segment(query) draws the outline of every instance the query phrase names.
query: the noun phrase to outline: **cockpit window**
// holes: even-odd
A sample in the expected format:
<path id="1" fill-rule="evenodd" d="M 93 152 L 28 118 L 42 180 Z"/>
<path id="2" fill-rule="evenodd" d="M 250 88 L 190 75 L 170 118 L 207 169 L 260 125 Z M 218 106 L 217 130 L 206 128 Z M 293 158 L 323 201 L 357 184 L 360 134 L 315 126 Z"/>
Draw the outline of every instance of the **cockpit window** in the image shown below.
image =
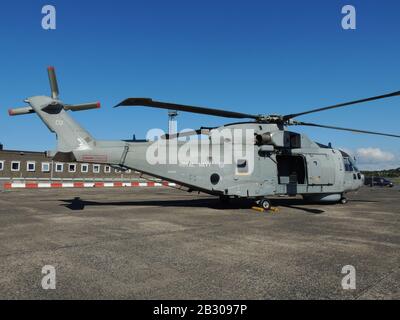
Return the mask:
<path id="1" fill-rule="evenodd" d="M 348 159 L 350 158 L 345 157 L 347 158 L 343 158 L 344 163 L 345 171 L 352 172 L 350 171 L 354 171 L 354 167 L 350 160 Z"/>

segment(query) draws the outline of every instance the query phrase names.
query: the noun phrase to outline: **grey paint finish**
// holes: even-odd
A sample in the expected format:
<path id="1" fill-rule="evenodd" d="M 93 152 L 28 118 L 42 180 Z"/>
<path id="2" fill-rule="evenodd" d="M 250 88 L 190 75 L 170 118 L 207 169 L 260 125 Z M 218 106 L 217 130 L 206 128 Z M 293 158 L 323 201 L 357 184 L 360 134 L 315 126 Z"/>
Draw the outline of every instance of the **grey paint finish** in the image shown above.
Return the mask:
<path id="1" fill-rule="evenodd" d="M 216 128 L 207 128 L 206 132 L 199 130 L 193 131 L 211 136 L 210 146 L 199 152 L 199 159 L 191 159 L 187 162 L 150 162 L 147 154 L 154 151 L 154 143 L 134 141 L 98 141 L 70 117 L 67 111 L 80 111 L 101 107 L 98 102 L 79 104 L 68 104 L 60 101 L 58 86 L 54 68 L 49 66 L 48 72 L 52 96 L 35 96 L 25 100 L 30 106 L 8 110 L 10 115 L 19 115 L 36 113 L 49 129 L 57 135 L 57 150 L 52 153 L 54 160 L 68 162 L 100 163 L 132 169 L 181 184 L 191 189 L 228 197 L 242 197 L 260 199 L 274 195 L 284 194 L 294 196 L 299 194 L 306 198 L 322 201 L 335 201 L 342 198 L 344 193 L 359 189 L 363 183 L 363 178 L 350 157 L 339 150 L 313 142 L 307 136 L 289 131 L 288 126 L 310 126 L 400 138 L 400 135 L 345 128 L 298 121 L 293 119 L 303 115 L 398 96 L 400 91 L 378 96 L 346 102 L 289 115 L 254 115 L 223 110 L 156 101 L 148 98 L 129 98 L 121 102 L 118 106 L 143 106 L 240 119 L 252 119 L 252 122 L 246 122 L 230 124 Z M 178 142 L 176 138 L 165 141 L 165 151 L 168 155 L 176 143 L 179 148 L 187 146 L 184 142 Z M 220 162 L 219 155 L 235 150 L 231 157 Z M 235 156 L 237 149 L 246 149 L 247 156 Z M 251 137 L 243 133 L 238 141 L 235 132 L 246 133 L 251 129 Z M 218 148 L 218 153 L 208 154 L 209 149 Z M 261 201 L 262 207 L 268 207 L 268 201 Z M 215 140 L 214 133 L 218 133 L 223 136 Z M 222 134 L 228 132 L 228 138 Z"/>
<path id="2" fill-rule="evenodd" d="M 57 152 L 72 152 L 78 162 L 92 162 L 119 165 L 182 184 L 191 188 L 213 194 L 242 197 L 261 198 L 277 194 L 339 194 L 358 189 L 362 184 L 362 179 L 353 179 L 353 172 L 346 173 L 343 164 L 343 157 L 339 149 L 321 148 L 305 135 L 299 135 L 301 148 L 290 148 L 290 132 L 276 124 L 241 123 L 224 126 L 216 129 L 220 131 L 225 130 L 239 130 L 254 129 L 255 134 L 261 134 L 268 133 L 271 138 L 270 152 L 262 152 L 264 145 L 259 146 L 253 143 L 251 147 L 255 158 L 254 171 L 248 175 L 238 175 L 236 163 L 221 165 L 217 164 L 184 166 L 177 164 L 150 164 L 145 157 L 151 142 L 97 141 L 71 118 L 63 108 L 62 102 L 45 96 L 28 98 L 27 101 L 37 114 L 52 132 L 56 133 L 58 142 Z M 300 156 L 304 158 L 306 175 L 304 183 L 278 183 L 277 156 L 282 154 L 289 156 Z M 210 177 L 214 174 L 218 174 L 220 178 L 218 183 L 213 184 Z M 167 139 L 166 146 L 168 152 L 171 141 Z M 177 142 L 180 147 L 184 142 Z M 220 144 L 222 153 L 224 145 Z"/>

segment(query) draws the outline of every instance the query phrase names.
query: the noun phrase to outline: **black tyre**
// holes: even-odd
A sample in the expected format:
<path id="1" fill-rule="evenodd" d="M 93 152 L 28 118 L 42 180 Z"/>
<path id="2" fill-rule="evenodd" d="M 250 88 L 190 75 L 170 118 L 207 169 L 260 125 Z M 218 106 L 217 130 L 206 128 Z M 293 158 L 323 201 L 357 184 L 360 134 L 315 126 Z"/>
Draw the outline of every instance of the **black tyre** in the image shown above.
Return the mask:
<path id="1" fill-rule="evenodd" d="M 342 197 L 340 201 L 341 204 L 347 204 L 348 200 L 347 198 L 343 197 Z"/>
<path id="2" fill-rule="evenodd" d="M 260 201 L 260 206 L 265 210 L 269 210 L 271 208 L 271 204 L 269 200 L 268 199 L 264 199 Z"/>

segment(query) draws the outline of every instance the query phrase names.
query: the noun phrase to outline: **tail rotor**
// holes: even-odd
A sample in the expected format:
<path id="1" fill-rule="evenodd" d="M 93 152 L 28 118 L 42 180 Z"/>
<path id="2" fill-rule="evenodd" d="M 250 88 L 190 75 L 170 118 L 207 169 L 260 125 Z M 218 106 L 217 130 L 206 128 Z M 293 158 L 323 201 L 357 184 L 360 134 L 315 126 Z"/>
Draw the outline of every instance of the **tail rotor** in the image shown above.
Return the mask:
<path id="1" fill-rule="evenodd" d="M 49 104 L 42 106 L 41 110 L 48 112 L 55 112 L 59 111 L 63 109 L 66 111 L 80 111 L 92 109 L 96 109 L 101 107 L 100 102 L 95 102 L 80 104 L 65 104 L 59 101 L 59 89 L 56 75 L 54 67 L 47 67 L 49 81 L 51 92 L 51 100 L 52 100 Z M 23 107 L 10 109 L 9 108 L 8 112 L 10 116 L 30 114 L 36 112 L 32 106 Z M 24 101 L 29 103 L 29 100 Z"/>

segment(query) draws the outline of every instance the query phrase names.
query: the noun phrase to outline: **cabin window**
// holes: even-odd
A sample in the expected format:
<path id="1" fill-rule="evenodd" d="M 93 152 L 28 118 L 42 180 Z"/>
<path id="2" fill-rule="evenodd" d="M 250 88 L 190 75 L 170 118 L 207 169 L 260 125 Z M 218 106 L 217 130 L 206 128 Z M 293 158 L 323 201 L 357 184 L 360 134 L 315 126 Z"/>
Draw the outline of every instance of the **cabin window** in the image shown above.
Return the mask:
<path id="1" fill-rule="evenodd" d="M 344 165 L 345 169 L 345 171 L 350 172 L 354 171 L 354 169 L 353 165 L 349 159 L 350 158 L 343 158 Z"/>
<path id="2" fill-rule="evenodd" d="M 301 148 L 301 136 L 300 134 L 292 133 L 290 135 L 290 147 L 293 148 Z"/>
<path id="3" fill-rule="evenodd" d="M 238 159 L 236 165 L 236 174 L 239 175 L 243 175 L 248 174 L 249 169 L 248 165 L 248 161 L 245 159 Z"/>
<path id="4" fill-rule="evenodd" d="M 214 185 L 218 184 L 220 180 L 220 176 L 217 174 L 215 173 L 211 175 L 210 178 L 210 182 Z"/>
<path id="5" fill-rule="evenodd" d="M 42 172 L 50 172 L 50 163 L 46 162 L 45 162 L 41 164 L 41 168 Z"/>
<path id="6" fill-rule="evenodd" d="M 12 161 L 11 164 L 11 171 L 16 172 L 16 171 L 20 171 L 20 161 Z"/>

